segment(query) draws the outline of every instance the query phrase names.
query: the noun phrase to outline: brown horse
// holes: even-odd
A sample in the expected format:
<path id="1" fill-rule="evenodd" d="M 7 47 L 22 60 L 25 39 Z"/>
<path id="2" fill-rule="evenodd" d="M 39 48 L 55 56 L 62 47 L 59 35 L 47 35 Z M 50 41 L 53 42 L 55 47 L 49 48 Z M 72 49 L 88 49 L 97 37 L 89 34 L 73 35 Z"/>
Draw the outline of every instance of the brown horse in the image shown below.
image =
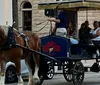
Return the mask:
<path id="1" fill-rule="evenodd" d="M 39 82 L 38 72 L 39 68 L 39 55 L 37 54 L 32 53 L 19 47 L 11 47 L 8 49 L 4 50 L 0 50 L 0 58 L 1 62 L 2 74 L 0 75 L 1 79 L 0 77 L 1 81 L 0 82 L 1 83 L 0 85 L 4 85 L 4 78 L 5 74 L 4 76 L 5 72 L 5 66 L 8 61 L 11 61 L 15 63 L 16 67 L 16 71 L 18 78 L 18 85 L 23 85 L 23 81 L 20 74 L 21 72 L 20 73 L 21 68 L 20 63 L 21 57 L 24 55 L 26 63 L 28 67 L 29 73 L 29 80 L 28 85 L 32 85 L 37 83 L 38 82 Z M 38 51 L 40 51 L 40 43 L 41 45 L 40 40 L 40 38 L 38 37 L 39 36 L 29 31 L 27 31 L 23 33 L 28 37 L 27 44 L 28 42 L 28 48 Z M 6 28 L 2 26 L 0 26 L 0 45 L 1 47 L 5 45 L 3 44 L 7 41 L 8 33 L 8 32 Z M 18 44 L 22 46 L 26 46 L 24 45 L 26 44 L 24 38 L 23 40 L 22 36 L 18 33 L 19 32 L 13 29 L 15 40 L 17 45 Z M 30 60 L 33 59 L 34 61 L 32 65 L 32 62 Z M 33 58 L 30 58 L 30 55 L 33 55 Z"/>

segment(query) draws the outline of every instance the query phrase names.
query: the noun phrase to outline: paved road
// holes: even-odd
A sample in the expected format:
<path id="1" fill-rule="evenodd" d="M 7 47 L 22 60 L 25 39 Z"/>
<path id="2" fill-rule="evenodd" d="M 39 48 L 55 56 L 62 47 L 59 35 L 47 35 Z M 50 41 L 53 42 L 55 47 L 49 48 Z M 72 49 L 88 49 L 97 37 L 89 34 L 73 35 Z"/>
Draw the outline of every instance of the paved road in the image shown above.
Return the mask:
<path id="1" fill-rule="evenodd" d="M 85 76 L 84 81 L 82 85 L 100 85 L 100 73 L 94 73 L 90 72 L 92 73 L 86 73 Z M 49 80 L 45 80 L 42 85 L 73 85 L 72 81 L 71 83 L 66 82 L 66 81 L 63 76 L 62 74 L 57 74 L 59 75 L 55 75 L 53 79 Z M 18 85 L 15 83 L 11 84 L 5 84 L 8 85 Z M 27 81 L 26 82 L 25 80 L 24 85 L 27 85 Z"/>

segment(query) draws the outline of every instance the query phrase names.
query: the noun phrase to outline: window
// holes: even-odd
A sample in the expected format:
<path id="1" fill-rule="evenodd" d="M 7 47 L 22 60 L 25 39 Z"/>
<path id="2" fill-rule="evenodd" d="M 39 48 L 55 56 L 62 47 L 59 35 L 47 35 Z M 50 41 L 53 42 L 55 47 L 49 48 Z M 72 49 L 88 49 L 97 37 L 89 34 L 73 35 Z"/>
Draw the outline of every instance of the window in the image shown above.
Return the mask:
<path id="1" fill-rule="evenodd" d="M 24 2 L 22 6 L 22 15 L 23 19 L 22 20 L 23 26 L 23 30 L 27 30 L 31 31 L 32 29 L 32 6 L 30 2 Z"/>
<path id="2" fill-rule="evenodd" d="M 23 8 L 32 8 L 32 6 L 29 2 L 25 2 L 27 3 L 24 3 Z"/>

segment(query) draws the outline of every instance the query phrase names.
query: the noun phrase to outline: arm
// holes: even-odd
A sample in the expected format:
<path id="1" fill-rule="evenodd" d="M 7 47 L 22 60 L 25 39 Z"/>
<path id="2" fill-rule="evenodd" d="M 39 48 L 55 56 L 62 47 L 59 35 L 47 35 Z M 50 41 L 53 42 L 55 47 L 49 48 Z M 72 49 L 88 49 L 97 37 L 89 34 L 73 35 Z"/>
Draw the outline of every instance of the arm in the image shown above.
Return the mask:
<path id="1" fill-rule="evenodd" d="M 52 31 L 53 36 L 54 35 L 56 31 L 56 25 L 55 25 Z"/>
<path id="2" fill-rule="evenodd" d="M 75 35 L 75 34 L 77 31 L 75 28 L 73 32 L 71 35 L 71 36 Z"/>
<path id="3" fill-rule="evenodd" d="M 60 19 L 50 18 L 49 17 L 48 21 L 59 23 L 60 23 Z"/>
<path id="4" fill-rule="evenodd" d="M 100 36 L 100 29 L 99 29 L 96 34 L 92 35 L 92 38 L 96 38 L 96 37 Z"/>
<path id="5" fill-rule="evenodd" d="M 48 21 L 58 23 L 60 23 L 60 19 L 53 18 L 49 18 Z M 56 31 L 56 25 L 54 25 L 54 27 L 52 31 L 52 35 L 54 35 Z"/>

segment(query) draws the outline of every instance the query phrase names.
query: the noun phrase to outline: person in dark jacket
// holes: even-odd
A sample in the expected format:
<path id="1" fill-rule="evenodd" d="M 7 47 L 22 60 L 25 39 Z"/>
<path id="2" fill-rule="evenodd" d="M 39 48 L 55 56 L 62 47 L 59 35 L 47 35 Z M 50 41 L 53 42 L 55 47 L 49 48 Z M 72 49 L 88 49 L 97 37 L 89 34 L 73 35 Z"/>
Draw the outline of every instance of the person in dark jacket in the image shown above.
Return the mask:
<path id="1" fill-rule="evenodd" d="M 85 22 L 81 24 L 81 28 L 79 30 L 79 44 L 83 45 L 83 48 L 87 51 L 88 55 L 92 56 L 94 54 L 91 52 L 94 52 L 94 49 L 90 46 L 89 45 L 89 44 L 93 44 L 91 40 L 92 35 L 90 34 L 91 28 L 89 27 L 89 23 L 90 22 L 86 21 Z"/>
<path id="2" fill-rule="evenodd" d="M 79 43 L 82 44 L 90 44 L 91 42 L 90 43 L 91 33 L 90 35 L 91 28 L 89 27 L 89 23 L 90 22 L 86 21 L 85 22 L 81 24 L 81 28 L 79 30 Z"/>

